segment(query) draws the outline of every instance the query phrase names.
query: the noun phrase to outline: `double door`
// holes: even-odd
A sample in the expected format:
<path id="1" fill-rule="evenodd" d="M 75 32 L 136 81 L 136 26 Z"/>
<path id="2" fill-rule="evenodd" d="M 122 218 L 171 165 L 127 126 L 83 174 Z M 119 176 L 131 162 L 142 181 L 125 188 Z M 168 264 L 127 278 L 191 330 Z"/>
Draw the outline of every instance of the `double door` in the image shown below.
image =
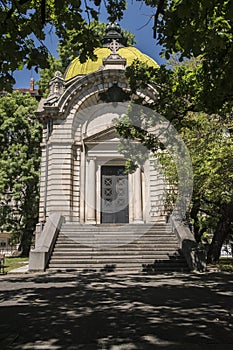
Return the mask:
<path id="1" fill-rule="evenodd" d="M 125 172 L 125 166 L 102 166 L 101 171 L 101 223 L 129 223 L 129 208 L 128 201 L 129 203 L 128 194 L 128 176 Z"/>

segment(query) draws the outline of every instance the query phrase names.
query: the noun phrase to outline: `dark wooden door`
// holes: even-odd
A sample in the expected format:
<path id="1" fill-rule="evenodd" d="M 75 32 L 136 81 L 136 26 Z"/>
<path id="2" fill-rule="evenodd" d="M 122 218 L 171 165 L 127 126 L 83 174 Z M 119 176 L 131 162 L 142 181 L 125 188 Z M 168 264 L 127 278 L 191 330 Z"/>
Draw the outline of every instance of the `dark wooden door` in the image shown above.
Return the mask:
<path id="1" fill-rule="evenodd" d="M 101 170 L 101 223 L 129 223 L 128 195 L 128 175 L 124 173 L 125 167 L 123 166 L 103 166 Z"/>

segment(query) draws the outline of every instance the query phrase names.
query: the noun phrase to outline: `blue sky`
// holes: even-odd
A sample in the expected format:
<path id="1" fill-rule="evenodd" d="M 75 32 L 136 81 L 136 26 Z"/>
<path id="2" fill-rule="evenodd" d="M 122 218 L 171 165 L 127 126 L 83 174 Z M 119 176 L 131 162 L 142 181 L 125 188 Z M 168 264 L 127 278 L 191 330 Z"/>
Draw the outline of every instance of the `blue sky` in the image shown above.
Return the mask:
<path id="1" fill-rule="evenodd" d="M 126 10 L 123 20 L 120 23 L 121 27 L 128 30 L 134 34 L 137 43 L 136 47 L 146 54 L 153 58 L 154 60 L 160 64 L 164 62 L 159 55 L 161 49 L 153 38 L 153 33 L 152 29 L 153 25 L 153 18 L 150 18 L 153 16 L 154 10 L 144 5 L 140 2 L 134 1 L 133 3 L 129 0 L 127 12 Z M 33 77 L 36 82 L 39 78 L 39 75 L 33 70 L 25 70 L 13 73 L 16 80 L 15 88 L 25 88 L 29 87 L 30 78 Z M 57 45 L 57 40 L 54 34 L 49 34 L 46 39 L 45 44 L 49 49 L 52 54 L 57 55 L 56 51 Z M 104 6 L 101 11 L 100 20 L 107 23 L 107 15 Z"/>

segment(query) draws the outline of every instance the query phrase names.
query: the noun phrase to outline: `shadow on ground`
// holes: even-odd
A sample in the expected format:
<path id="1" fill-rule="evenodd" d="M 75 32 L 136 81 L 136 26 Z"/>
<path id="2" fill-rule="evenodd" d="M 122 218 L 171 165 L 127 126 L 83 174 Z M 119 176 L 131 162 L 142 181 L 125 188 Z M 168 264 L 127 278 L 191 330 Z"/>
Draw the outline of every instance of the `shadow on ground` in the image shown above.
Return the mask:
<path id="1" fill-rule="evenodd" d="M 52 274 L 37 276 L 27 276 L 15 277 L 1 276 L 0 281 L 0 349 L 83 349 L 87 350 L 96 349 L 168 349 L 202 349 L 202 344 L 206 344 L 205 349 L 214 344 L 225 344 L 224 349 L 232 349 L 233 340 L 232 323 L 233 306 L 232 301 L 232 274 L 225 274 L 211 273 L 199 275 L 185 274 L 176 275 L 169 274 L 149 276 L 126 275 L 88 274 L 68 274 Z"/>

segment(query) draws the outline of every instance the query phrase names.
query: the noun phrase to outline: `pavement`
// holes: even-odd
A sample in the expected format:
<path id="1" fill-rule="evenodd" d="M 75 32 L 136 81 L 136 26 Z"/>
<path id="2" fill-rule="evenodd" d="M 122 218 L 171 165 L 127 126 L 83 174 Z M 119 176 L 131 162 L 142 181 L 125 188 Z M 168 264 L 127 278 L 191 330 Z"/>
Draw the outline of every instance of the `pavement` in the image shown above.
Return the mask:
<path id="1" fill-rule="evenodd" d="M 233 349 L 233 279 L 230 273 L 211 272 L 200 274 L 169 274 L 141 275 L 137 274 L 125 275 L 120 275 L 112 273 L 52 273 L 25 273 L 19 273 L 0 276 L 0 350 L 18 349 L 87 350 L 98 349 L 103 350 L 164 349 L 168 350 L 179 349 L 197 350 L 202 349 Z"/>
<path id="2" fill-rule="evenodd" d="M 9 271 L 8 274 L 24 274 L 29 272 L 29 264 L 26 264 L 20 267 Z"/>

